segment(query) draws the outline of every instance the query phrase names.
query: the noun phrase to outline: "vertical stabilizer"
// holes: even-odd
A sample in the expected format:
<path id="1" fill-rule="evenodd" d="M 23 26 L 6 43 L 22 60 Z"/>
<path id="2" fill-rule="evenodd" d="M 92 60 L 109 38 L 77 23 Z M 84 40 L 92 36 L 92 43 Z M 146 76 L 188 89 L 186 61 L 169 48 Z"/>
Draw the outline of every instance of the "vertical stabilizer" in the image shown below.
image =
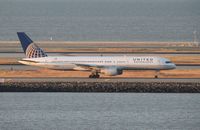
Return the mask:
<path id="1" fill-rule="evenodd" d="M 33 42 L 24 32 L 17 32 L 18 37 L 21 43 L 23 50 L 26 55 L 27 58 L 36 58 L 43 57 L 47 57 L 46 53 Z"/>

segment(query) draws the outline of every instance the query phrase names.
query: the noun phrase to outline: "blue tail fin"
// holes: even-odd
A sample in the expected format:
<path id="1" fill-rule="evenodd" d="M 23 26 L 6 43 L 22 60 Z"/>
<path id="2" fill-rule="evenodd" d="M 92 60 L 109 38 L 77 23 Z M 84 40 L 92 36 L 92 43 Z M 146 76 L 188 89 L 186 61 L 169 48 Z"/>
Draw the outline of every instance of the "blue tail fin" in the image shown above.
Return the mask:
<path id="1" fill-rule="evenodd" d="M 47 57 L 46 53 L 33 42 L 24 32 L 17 32 L 18 37 L 20 41 L 25 54 L 26 54 L 26 57 L 31 58 L 46 57 Z"/>

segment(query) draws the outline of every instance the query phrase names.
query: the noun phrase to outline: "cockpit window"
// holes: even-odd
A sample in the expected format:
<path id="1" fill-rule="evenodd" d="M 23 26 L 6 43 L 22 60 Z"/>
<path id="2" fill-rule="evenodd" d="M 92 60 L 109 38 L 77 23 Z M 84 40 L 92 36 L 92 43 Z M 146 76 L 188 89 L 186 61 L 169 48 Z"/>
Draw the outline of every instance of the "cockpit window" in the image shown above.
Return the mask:
<path id="1" fill-rule="evenodd" d="M 166 64 L 173 63 L 171 61 L 167 61 L 165 62 Z"/>

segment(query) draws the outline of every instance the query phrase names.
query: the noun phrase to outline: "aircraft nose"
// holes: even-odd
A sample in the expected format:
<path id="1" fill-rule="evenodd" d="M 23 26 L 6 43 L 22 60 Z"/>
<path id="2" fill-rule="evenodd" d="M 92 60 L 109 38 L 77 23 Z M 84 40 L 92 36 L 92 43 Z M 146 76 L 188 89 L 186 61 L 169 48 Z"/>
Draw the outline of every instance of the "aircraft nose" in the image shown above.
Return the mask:
<path id="1" fill-rule="evenodd" d="M 175 69 L 176 67 L 175 63 L 174 65 L 173 63 L 171 66 L 172 69 Z"/>

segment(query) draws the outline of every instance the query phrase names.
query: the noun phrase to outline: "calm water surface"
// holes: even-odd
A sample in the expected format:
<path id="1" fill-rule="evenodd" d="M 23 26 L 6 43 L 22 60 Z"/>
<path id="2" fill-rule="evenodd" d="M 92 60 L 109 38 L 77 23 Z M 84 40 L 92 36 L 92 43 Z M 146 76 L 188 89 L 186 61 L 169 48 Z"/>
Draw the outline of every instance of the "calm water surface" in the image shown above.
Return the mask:
<path id="1" fill-rule="evenodd" d="M 200 0 L 0 0 L 0 40 L 17 40 L 16 32 L 21 31 L 26 31 L 35 40 L 49 40 L 51 36 L 55 40 L 82 41 L 193 41 L 193 31 L 196 30 L 199 37 L 200 33 Z"/>
<path id="2" fill-rule="evenodd" d="M 121 93 L 0 93 L 0 129 L 2 130 L 6 129 L 11 130 L 22 130 L 29 129 L 42 130 L 46 129 L 50 130 L 56 129 L 91 130 L 95 129 L 96 130 L 120 130 L 143 129 L 169 129 L 192 130 L 190 129 L 199 130 L 200 128 L 200 94 L 151 94 Z"/>

